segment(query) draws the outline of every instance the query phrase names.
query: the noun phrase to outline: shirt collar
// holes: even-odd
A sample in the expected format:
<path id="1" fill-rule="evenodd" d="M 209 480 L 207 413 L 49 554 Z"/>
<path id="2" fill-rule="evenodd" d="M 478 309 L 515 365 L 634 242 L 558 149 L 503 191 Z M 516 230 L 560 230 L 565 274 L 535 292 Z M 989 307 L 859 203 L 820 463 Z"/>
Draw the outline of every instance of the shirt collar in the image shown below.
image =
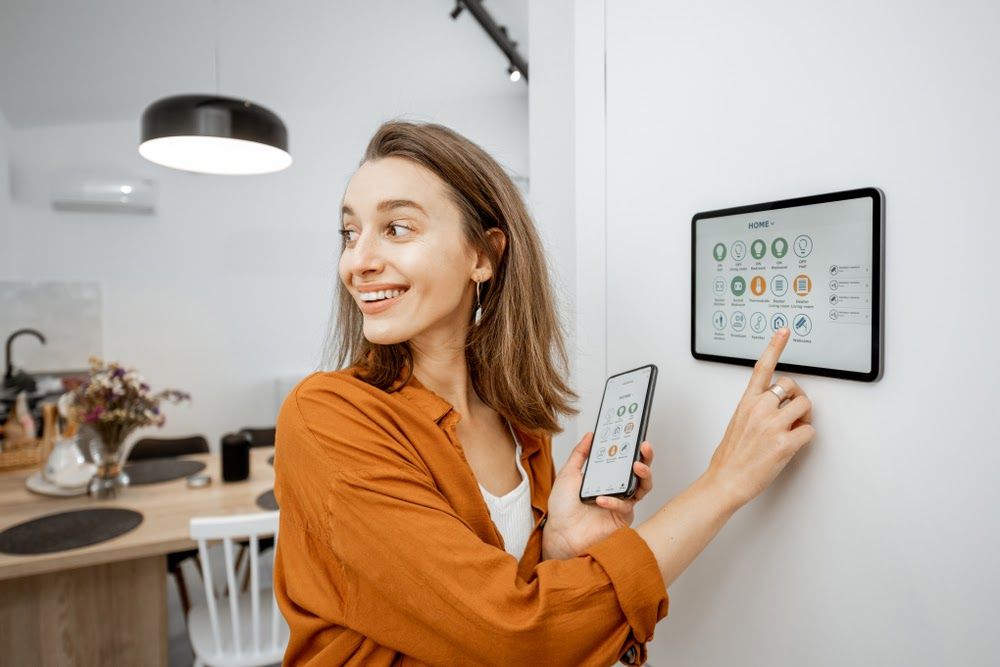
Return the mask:
<path id="1" fill-rule="evenodd" d="M 389 391 L 398 393 L 407 399 L 432 420 L 437 423 L 446 415 L 453 410 L 453 406 L 443 398 L 423 385 L 414 375 L 410 375 L 407 381 L 405 377 L 410 371 L 405 368 L 398 379 L 390 386 Z M 543 440 L 542 435 L 521 429 L 511 421 L 512 427 L 521 442 L 522 450 L 522 458 L 527 456 L 540 448 Z"/>

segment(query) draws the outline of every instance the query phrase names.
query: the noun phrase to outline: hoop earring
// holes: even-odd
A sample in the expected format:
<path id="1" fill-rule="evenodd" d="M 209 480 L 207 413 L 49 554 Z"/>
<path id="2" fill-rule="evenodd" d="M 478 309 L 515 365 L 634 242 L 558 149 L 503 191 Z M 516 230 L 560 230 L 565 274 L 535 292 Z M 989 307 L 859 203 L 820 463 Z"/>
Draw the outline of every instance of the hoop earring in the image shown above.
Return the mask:
<path id="1" fill-rule="evenodd" d="M 476 283 L 476 287 L 477 307 L 475 313 L 474 322 L 477 327 L 480 323 L 482 316 L 482 308 L 480 298 L 480 291 L 481 283 L 477 281 Z"/>

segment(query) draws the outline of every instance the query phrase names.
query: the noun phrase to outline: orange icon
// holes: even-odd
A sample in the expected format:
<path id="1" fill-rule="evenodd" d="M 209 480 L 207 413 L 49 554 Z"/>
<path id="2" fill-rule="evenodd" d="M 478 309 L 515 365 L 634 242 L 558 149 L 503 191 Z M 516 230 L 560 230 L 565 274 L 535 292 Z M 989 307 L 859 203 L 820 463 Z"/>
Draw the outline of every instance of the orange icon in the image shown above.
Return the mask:
<path id="1" fill-rule="evenodd" d="M 611 457 L 615 456 L 618 452 L 618 447 L 617 445 L 613 445 L 609 448 L 608 452 L 608 456 Z"/>
<path id="2" fill-rule="evenodd" d="M 799 274 L 793 281 L 793 289 L 798 296 L 806 296 L 811 292 L 812 284 L 810 277 L 804 274 Z"/>
<path id="3" fill-rule="evenodd" d="M 766 290 L 766 282 L 763 276 L 755 276 L 751 281 L 750 287 L 753 294 L 757 296 L 761 296 Z"/>

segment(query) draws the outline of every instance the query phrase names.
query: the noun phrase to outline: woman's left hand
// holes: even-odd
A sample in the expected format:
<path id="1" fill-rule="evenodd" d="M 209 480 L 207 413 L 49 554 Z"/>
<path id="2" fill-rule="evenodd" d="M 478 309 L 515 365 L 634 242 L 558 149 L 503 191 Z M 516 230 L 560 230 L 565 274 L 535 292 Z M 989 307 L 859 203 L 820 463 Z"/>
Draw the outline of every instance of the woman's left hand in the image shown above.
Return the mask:
<path id="1" fill-rule="evenodd" d="M 596 504 L 582 503 L 579 497 L 583 475 L 582 470 L 591 448 L 593 437 L 593 432 L 587 433 L 571 454 L 569 460 L 556 477 L 548 502 L 548 517 L 543 530 L 543 559 L 563 559 L 575 557 L 594 544 L 605 538 L 621 527 L 630 526 L 634 518 L 634 505 L 652 489 L 652 473 L 649 465 L 653 457 L 652 445 L 646 440 L 640 444 L 640 460 L 633 463 L 633 469 L 639 479 L 639 487 L 632 499 L 622 499 L 599 495 Z"/>

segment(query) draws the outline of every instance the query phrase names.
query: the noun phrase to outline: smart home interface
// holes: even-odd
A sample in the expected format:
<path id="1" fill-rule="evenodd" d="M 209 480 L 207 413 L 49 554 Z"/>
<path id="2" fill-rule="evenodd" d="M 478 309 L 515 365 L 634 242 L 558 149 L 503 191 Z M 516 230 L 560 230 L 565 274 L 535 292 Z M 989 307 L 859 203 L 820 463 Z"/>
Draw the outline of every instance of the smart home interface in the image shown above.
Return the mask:
<path id="1" fill-rule="evenodd" d="M 641 442 L 643 421 L 654 367 L 646 366 L 608 378 L 581 489 L 581 496 L 585 498 L 626 493 L 631 475 L 633 461 L 637 460 L 636 449 Z"/>
<path id="2" fill-rule="evenodd" d="M 743 363 L 757 359 L 774 332 L 785 326 L 792 332 L 778 368 L 870 381 L 876 379 L 880 368 L 881 211 L 881 191 L 871 188 L 699 214 L 693 218 L 692 352 L 696 358 Z"/>

